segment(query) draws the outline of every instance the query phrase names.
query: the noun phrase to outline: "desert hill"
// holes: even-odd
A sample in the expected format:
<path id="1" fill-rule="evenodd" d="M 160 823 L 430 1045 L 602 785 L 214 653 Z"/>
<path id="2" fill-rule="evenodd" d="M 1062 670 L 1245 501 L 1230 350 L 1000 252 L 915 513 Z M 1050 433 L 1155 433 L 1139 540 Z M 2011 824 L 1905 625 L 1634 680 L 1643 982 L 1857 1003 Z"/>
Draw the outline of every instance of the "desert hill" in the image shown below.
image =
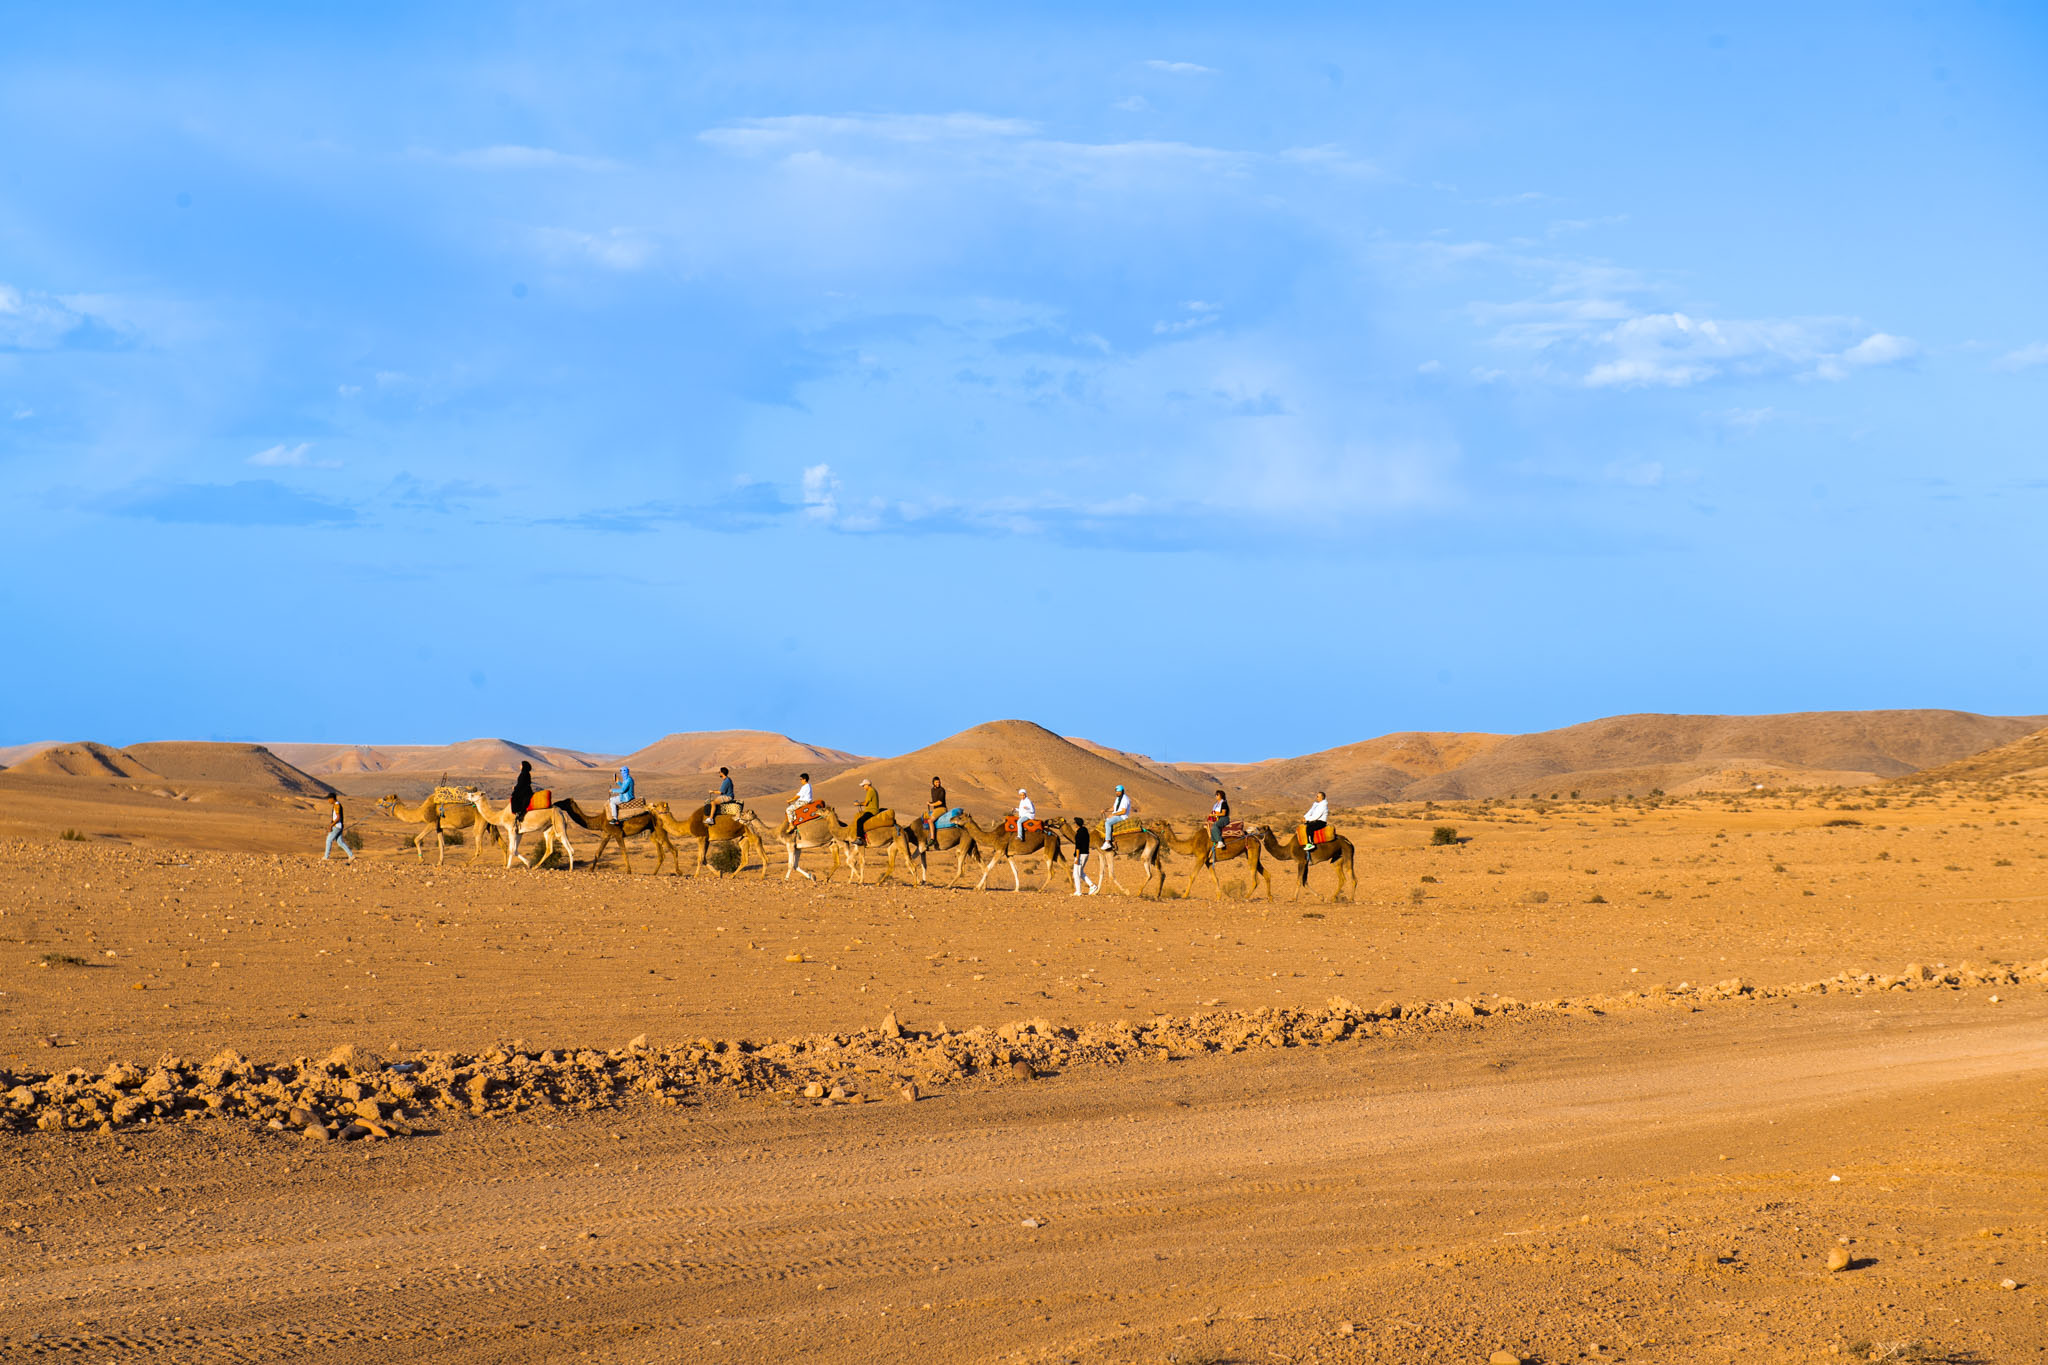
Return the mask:
<path id="1" fill-rule="evenodd" d="M 1476 799 L 1576 790 L 1587 796 L 1721 790 L 1750 787 L 1862 785 L 1977 753 L 2041 727 L 2040 717 L 1995 717 L 1941 710 L 1792 713 L 1749 717 L 1654 714 L 1614 717 L 1523 736 L 1402 733 L 1305 756 L 1246 765 L 1213 765 L 1247 807 L 1304 801 L 1319 787 L 1339 806 L 1398 801 Z"/>
<path id="2" fill-rule="evenodd" d="M 307 772 L 327 777 L 381 772 L 480 775 L 516 772 L 521 762 L 530 762 L 538 769 L 555 769 L 570 772 L 601 769 L 617 765 L 617 756 L 586 753 L 561 747 L 528 745 L 497 738 L 483 738 L 446 745 L 367 746 L 363 745 L 282 743 L 268 746 L 272 751 Z"/>
<path id="3" fill-rule="evenodd" d="M 50 746 L 11 766 L 7 771 L 17 776 L 116 777 L 149 777 L 155 775 L 149 767 L 119 750 L 95 741 Z"/>
<path id="4" fill-rule="evenodd" d="M 632 753 L 622 760 L 637 771 L 680 774 L 712 773 L 721 765 L 735 770 L 775 767 L 841 768 L 865 761 L 862 756 L 801 742 L 782 734 L 756 730 L 717 731 L 673 733 Z"/>
<path id="5" fill-rule="evenodd" d="M 240 786 L 267 792 L 306 797 L 326 796 L 332 789 L 326 784 L 287 763 L 262 746 L 252 744 L 176 741 L 139 744 L 120 749 L 94 742 L 58 745 L 43 750 L 5 770 L 16 778 L 47 777 L 149 779 Z"/>
<path id="6" fill-rule="evenodd" d="M 16 764 L 48 749 L 59 747 L 59 741 L 43 741 L 5 746 L 0 746 L 0 768 Z"/>
<path id="7" fill-rule="evenodd" d="M 2025 777 L 2048 777 L 2048 728 L 2030 733 L 2010 742 L 1949 763 L 1929 768 L 1893 780 L 1899 784 L 1919 786 L 1951 782 L 1976 782 Z"/>
<path id="8" fill-rule="evenodd" d="M 922 812 L 933 774 L 943 777 L 952 803 L 965 805 L 979 818 L 987 819 L 1014 808 L 1017 788 L 1027 788 L 1041 813 L 1091 814 L 1106 806 L 1117 783 L 1126 784 L 1140 813 L 1189 816 L 1208 809 L 1203 794 L 1191 785 L 1164 779 L 1144 767 L 1062 737 L 1029 721 L 1003 720 L 976 726 L 907 755 L 862 763 L 817 786 L 818 793 L 845 814 L 858 805 L 859 779 L 869 778 L 902 819 Z"/>
<path id="9" fill-rule="evenodd" d="M 130 745 L 123 751 L 129 758 L 143 764 L 155 774 L 170 780 L 245 785 L 298 796 L 325 796 L 334 789 L 327 784 L 280 759 L 265 746 L 243 743 L 193 742 L 171 741 Z"/>

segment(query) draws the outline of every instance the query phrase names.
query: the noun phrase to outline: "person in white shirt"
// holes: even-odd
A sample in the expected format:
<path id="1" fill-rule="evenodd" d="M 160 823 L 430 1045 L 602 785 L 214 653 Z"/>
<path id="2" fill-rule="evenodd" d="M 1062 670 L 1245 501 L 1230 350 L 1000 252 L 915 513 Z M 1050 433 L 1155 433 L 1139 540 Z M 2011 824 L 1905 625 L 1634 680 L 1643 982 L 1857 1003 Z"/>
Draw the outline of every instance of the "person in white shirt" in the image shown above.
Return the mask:
<path id="1" fill-rule="evenodd" d="M 1303 819 L 1307 838 L 1306 843 L 1312 846 L 1314 834 L 1327 826 L 1329 813 L 1326 793 L 1319 791 L 1316 795 L 1316 799 L 1305 813 Z"/>
<path id="2" fill-rule="evenodd" d="M 800 786 L 793 801 L 786 808 L 786 818 L 792 817 L 797 809 L 813 802 L 813 793 L 809 773 L 800 773 Z"/>
<path id="3" fill-rule="evenodd" d="M 1112 844 L 1114 826 L 1129 816 L 1131 806 L 1130 797 L 1121 783 L 1115 787 L 1115 795 L 1103 824 L 1103 837 L 1106 846 Z"/>
<path id="4" fill-rule="evenodd" d="M 1015 812 L 1017 824 L 1016 836 L 1021 841 L 1024 836 L 1026 822 L 1035 818 L 1035 807 L 1026 789 L 1018 789 L 1019 801 Z"/>

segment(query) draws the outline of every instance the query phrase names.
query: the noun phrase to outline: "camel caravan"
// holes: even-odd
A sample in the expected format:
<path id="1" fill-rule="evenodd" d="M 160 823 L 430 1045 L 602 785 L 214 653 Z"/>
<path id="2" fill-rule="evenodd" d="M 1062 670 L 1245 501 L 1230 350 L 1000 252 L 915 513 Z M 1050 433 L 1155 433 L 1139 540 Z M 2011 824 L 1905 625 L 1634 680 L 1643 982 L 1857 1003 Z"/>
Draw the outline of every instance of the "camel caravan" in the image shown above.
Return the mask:
<path id="1" fill-rule="evenodd" d="M 509 798 L 500 804 L 476 787 L 440 786 L 417 804 L 391 794 L 376 802 L 382 812 L 421 829 L 410 841 L 420 862 L 430 834 L 437 843 L 437 865 L 444 861 L 449 834 L 475 837 L 471 861 L 483 856 L 486 844 L 503 844 L 507 870 L 517 863 L 531 871 L 559 856 L 572 871 L 578 860 L 571 829 L 599 836 L 584 864 L 593 870 L 615 842 L 626 872 L 632 873 L 629 839 L 646 837 L 655 855 L 654 873 L 683 874 L 680 845 L 694 845 L 692 875 L 734 876 L 753 857 L 768 879 L 776 863 L 765 852 L 771 843 L 781 846 L 784 878 L 820 879 L 803 861 L 807 853 L 827 859 L 822 880 L 829 882 L 843 864 L 856 884 L 867 884 L 870 857 L 885 858 L 878 881 L 907 876 L 914 868 L 919 884 L 933 885 L 928 866 L 932 854 L 955 854 L 947 886 L 956 886 L 971 865 L 980 866 L 975 890 L 986 890 L 998 868 L 1008 868 L 1013 891 L 1021 890 L 1025 871 L 1043 871 L 1037 889 L 1049 890 L 1062 867 L 1071 877 L 1074 895 L 1096 894 L 1106 886 L 1134 894 L 1116 869 L 1123 863 L 1139 897 L 1166 895 L 1169 855 L 1192 860 L 1180 897 L 1189 897 L 1205 872 L 1221 895 L 1220 865 L 1242 860 L 1248 873 L 1247 894 L 1274 896 L 1271 867 L 1291 868 L 1298 900 L 1314 864 L 1331 864 L 1337 875 L 1334 897 L 1356 892 L 1355 846 L 1331 827 L 1323 793 L 1290 829 L 1232 819 L 1226 795 L 1219 789 L 1208 823 L 1179 830 L 1165 820 L 1140 815 L 1122 785 L 1098 818 L 1040 819 L 1027 789 L 1019 789 L 1016 809 L 989 827 L 950 800 L 936 776 L 924 814 L 904 821 L 863 778 L 861 806 L 850 822 L 813 793 L 808 773 L 773 825 L 736 798 L 729 770 L 721 769 L 720 790 L 684 808 L 639 797 L 631 772 L 624 767 L 604 802 L 589 805 L 533 787 L 530 765 L 524 763 Z M 541 835 L 539 858 L 527 857 L 523 840 Z"/>

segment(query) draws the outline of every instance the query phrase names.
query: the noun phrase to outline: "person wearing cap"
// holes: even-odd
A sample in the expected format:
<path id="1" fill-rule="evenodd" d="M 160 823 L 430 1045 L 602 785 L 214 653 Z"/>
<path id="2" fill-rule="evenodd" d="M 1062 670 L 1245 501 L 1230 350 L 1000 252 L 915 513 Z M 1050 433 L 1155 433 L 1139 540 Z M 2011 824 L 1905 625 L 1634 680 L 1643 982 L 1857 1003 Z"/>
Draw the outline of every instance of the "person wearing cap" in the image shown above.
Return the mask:
<path id="1" fill-rule="evenodd" d="M 619 822 L 619 807 L 624 803 L 629 803 L 634 799 L 635 785 L 629 767 L 623 766 L 618 771 L 618 778 L 608 795 L 608 821 L 615 824 Z"/>
<path id="2" fill-rule="evenodd" d="M 1035 819 L 1035 807 L 1026 789 L 1020 788 L 1018 791 L 1019 801 L 1015 811 L 1017 824 L 1016 834 L 1019 841 L 1024 837 L 1026 822 Z"/>
<path id="3" fill-rule="evenodd" d="M 1211 848 L 1209 860 L 1213 865 L 1217 852 L 1221 849 L 1223 842 L 1223 830 L 1230 822 L 1230 806 L 1224 789 L 1216 789 L 1209 829 L 1211 840 Z"/>
<path id="4" fill-rule="evenodd" d="M 856 845 L 865 846 L 865 826 L 868 821 L 880 812 L 882 808 L 878 792 L 869 779 L 863 778 L 860 784 L 863 791 L 861 806 L 854 825 Z"/>
<path id="5" fill-rule="evenodd" d="M 1103 824 L 1103 837 L 1106 845 L 1112 841 L 1114 826 L 1129 816 L 1131 805 L 1129 796 L 1122 783 L 1115 786 L 1115 795 Z"/>

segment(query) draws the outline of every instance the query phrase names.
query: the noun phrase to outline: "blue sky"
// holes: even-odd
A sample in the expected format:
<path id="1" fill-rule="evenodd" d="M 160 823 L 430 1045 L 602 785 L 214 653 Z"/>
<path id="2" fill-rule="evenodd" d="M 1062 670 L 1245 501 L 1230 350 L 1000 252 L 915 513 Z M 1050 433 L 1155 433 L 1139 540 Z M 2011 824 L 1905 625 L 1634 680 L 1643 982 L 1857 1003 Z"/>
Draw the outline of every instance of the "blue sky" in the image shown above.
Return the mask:
<path id="1" fill-rule="evenodd" d="M 1942 706 L 2048 712 L 2041 628 L 2048 495 L 2048 14 L 2031 6 L 1412 7 L 684 7 L 550 7 L 9 7 L 0 97 L 0 469 L 11 491 L 0 553 L 11 638 L 0 742 L 93 737 L 435 742 L 485 734 L 613 750 L 680 729 L 761 727 L 864 752 L 895 752 L 1010 714 L 1169 758 L 1236 760 L 1307 751 L 1402 728 L 1532 730 L 1619 712 Z"/>

